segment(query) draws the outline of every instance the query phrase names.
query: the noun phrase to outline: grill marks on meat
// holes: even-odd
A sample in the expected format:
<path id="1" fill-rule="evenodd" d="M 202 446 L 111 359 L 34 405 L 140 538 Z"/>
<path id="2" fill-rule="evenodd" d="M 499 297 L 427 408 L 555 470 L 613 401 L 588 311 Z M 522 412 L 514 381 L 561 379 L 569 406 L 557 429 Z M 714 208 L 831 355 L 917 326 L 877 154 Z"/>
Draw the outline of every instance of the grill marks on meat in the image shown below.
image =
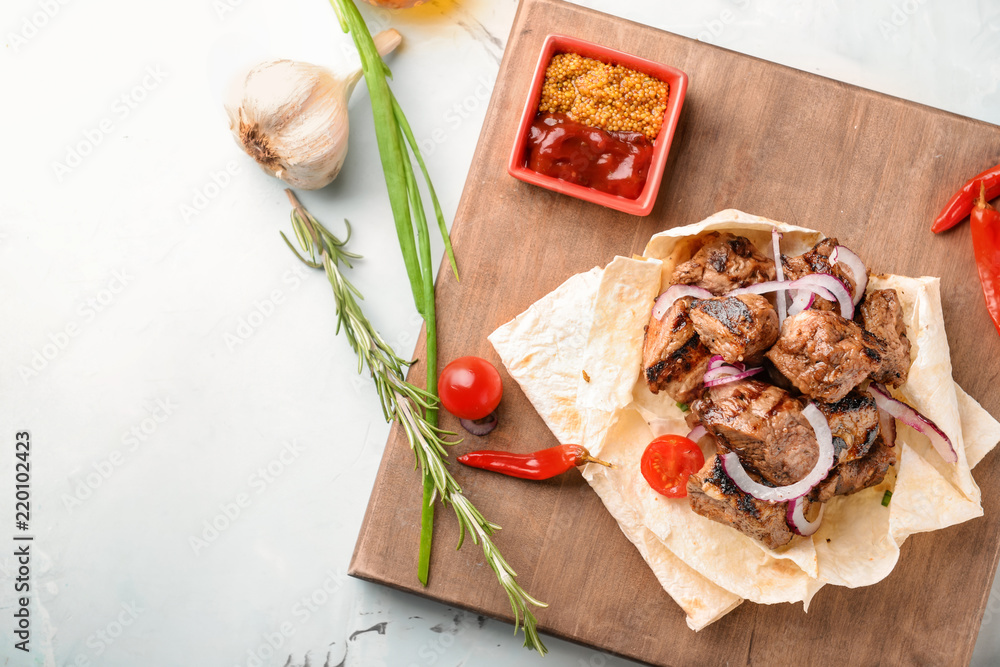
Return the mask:
<path id="1" fill-rule="evenodd" d="M 848 495 L 876 485 L 883 481 L 888 470 L 896 461 L 895 448 L 888 446 L 879 433 L 870 449 L 864 457 L 835 466 L 828 477 L 810 492 L 809 499 L 820 502 L 826 502 L 836 495 Z"/>
<path id="2" fill-rule="evenodd" d="M 766 355 L 778 370 L 803 394 L 823 401 L 833 403 L 840 401 L 857 385 L 881 367 L 886 348 L 882 342 L 853 322 L 833 312 L 812 310 L 807 310 L 784 320 L 779 338 Z"/>
<path id="3" fill-rule="evenodd" d="M 651 392 L 665 391 L 674 400 L 688 402 L 696 398 L 712 354 L 698 337 L 689 315 L 689 309 L 693 299 L 686 297 L 675 302 L 659 320 L 652 318 L 646 328 L 643 352 L 643 372 Z"/>
<path id="4" fill-rule="evenodd" d="M 873 397 L 863 392 L 853 390 L 837 403 L 823 403 L 816 400 L 815 404 L 827 420 L 832 433 L 836 459 L 839 464 L 859 459 L 866 456 L 879 434 L 879 418 L 877 406 Z"/>
<path id="5" fill-rule="evenodd" d="M 801 414 L 802 404 L 782 389 L 754 380 L 742 380 L 709 388 L 702 398 L 694 402 L 691 407 L 709 433 L 713 435 L 724 450 L 736 452 L 745 468 L 759 474 L 765 481 L 778 486 L 789 485 L 805 477 L 816 464 L 819 450 L 815 435 L 807 419 Z"/>
<path id="6" fill-rule="evenodd" d="M 777 339 L 779 331 L 777 312 L 764 297 L 752 293 L 729 297 L 719 297 L 695 301 L 690 310 L 690 317 L 695 329 L 705 346 L 714 354 L 720 355 L 729 363 L 744 362 L 751 365 L 758 365 L 763 359 L 763 354 Z"/>
<path id="7" fill-rule="evenodd" d="M 906 381 L 910 364 L 910 342 L 906 336 L 901 304 L 897 292 L 892 288 L 869 292 L 860 306 L 858 317 L 864 329 L 880 340 L 884 345 L 881 351 L 882 363 L 879 369 L 870 376 L 877 382 L 897 387 Z"/>
<path id="8" fill-rule="evenodd" d="M 785 280 L 794 280 L 811 274 L 822 273 L 831 274 L 837 277 L 846 284 L 852 296 L 856 288 L 856 284 L 850 274 L 839 265 L 830 265 L 830 256 L 835 248 L 839 245 L 836 238 L 825 238 L 815 245 L 812 249 L 801 255 L 789 258 L 783 254 L 781 258 Z M 839 310 L 838 304 L 818 297 L 813 302 L 812 309 L 820 310 L 835 311 Z"/>
<path id="9" fill-rule="evenodd" d="M 692 510 L 705 517 L 732 527 L 774 549 L 786 544 L 792 539 L 793 535 L 785 520 L 787 503 L 770 503 L 758 500 L 740 490 L 724 471 L 718 456 L 713 456 L 706 461 L 702 469 L 689 478 L 687 487 Z"/>
<path id="10" fill-rule="evenodd" d="M 752 243 L 744 237 L 725 232 L 710 232 L 703 237 L 704 244 L 690 260 L 676 266 L 670 283 L 692 285 L 704 288 L 716 295 L 723 295 L 736 288 L 775 279 L 774 261 L 760 253 Z"/>

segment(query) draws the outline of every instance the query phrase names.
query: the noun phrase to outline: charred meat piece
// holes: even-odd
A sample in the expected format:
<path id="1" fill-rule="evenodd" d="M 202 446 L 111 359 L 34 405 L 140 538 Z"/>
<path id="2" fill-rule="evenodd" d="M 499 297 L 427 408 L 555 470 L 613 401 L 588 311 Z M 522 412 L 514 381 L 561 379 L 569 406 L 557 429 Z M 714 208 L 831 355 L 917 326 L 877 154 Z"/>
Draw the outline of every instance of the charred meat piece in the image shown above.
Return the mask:
<path id="1" fill-rule="evenodd" d="M 712 355 L 700 340 L 688 315 L 692 297 L 686 297 L 674 302 L 661 319 L 651 318 L 646 328 L 643 353 L 643 372 L 651 392 L 665 391 L 674 400 L 688 402 L 696 398 Z"/>
<path id="2" fill-rule="evenodd" d="M 853 297 L 856 285 L 851 275 L 839 265 L 830 265 L 830 255 L 839 242 L 834 238 L 825 238 L 804 254 L 790 258 L 782 254 L 782 263 L 785 280 L 794 280 L 810 274 L 823 273 L 832 274 L 845 283 Z M 839 311 L 838 303 L 816 297 L 811 308 L 818 310 L 828 310 Z"/>
<path id="3" fill-rule="evenodd" d="M 720 523 L 728 525 L 774 549 L 788 543 L 794 537 L 785 520 L 787 503 L 770 503 L 759 500 L 741 491 L 726 474 L 718 456 L 711 456 L 699 472 L 690 476 L 687 487 L 691 507 L 694 512 Z"/>
<path id="4" fill-rule="evenodd" d="M 778 486 L 789 485 L 805 477 L 816 464 L 819 452 L 816 438 L 810 423 L 802 414 L 802 404 L 783 389 L 754 380 L 741 380 L 709 388 L 699 400 L 693 402 L 691 407 L 707 430 L 727 450 L 736 452 L 745 468 L 760 475 L 765 481 Z"/>
<path id="5" fill-rule="evenodd" d="M 882 365 L 877 371 L 872 373 L 872 380 L 897 387 L 906 381 L 910 364 L 910 342 L 906 336 L 901 304 L 897 293 L 894 289 L 875 290 L 867 294 L 859 309 L 859 319 L 864 329 L 885 343 L 885 350 L 881 353 Z"/>
<path id="6" fill-rule="evenodd" d="M 703 237 L 705 243 L 690 260 L 675 267 L 671 283 L 677 284 L 695 285 L 706 289 L 716 295 L 723 295 L 736 288 L 775 279 L 774 261 L 760 253 L 748 239 L 725 232 L 711 232 Z"/>
<path id="7" fill-rule="evenodd" d="M 809 499 L 820 502 L 826 502 L 836 495 L 848 495 L 876 485 L 882 482 L 890 466 L 894 465 L 896 461 L 895 452 L 879 434 L 865 457 L 836 465 L 828 477 L 810 492 Z"/>
<path id="8" fill-rule="evenodd" d="M 814 402 L 816 406 L 823 414 L 827 420 L 831 430 L 837 463 L 842 463 L 862 458 L 867 454 L 879 434 L 879 418 L 878 411 L 874 398 L 867 393 L 852 389 L 841 401 L 833 403 Z"/>
<path id="9" fill-rule="evenodd" d="M 744 362 L 751 365 L 759 365 L 763 359 L 763 354 L 777 340 L 779 329 L 777 313 L 764 297 L 754 294 L 696 300 L 692 305 L 689 314 L 695 329 L 702 341 L 711 352 L 721 356 L 729 363 Z"/>
<path id="10" fill-rule="evenodd" d="M 858 384 L 881 367 L 886 345 L 855 323 L 829 311 L 807 310 L 784 320 L 778 340 L 766 355 L 778 370 L 800 391 L 807 396 L 831 403 L 839 402 Z"/>

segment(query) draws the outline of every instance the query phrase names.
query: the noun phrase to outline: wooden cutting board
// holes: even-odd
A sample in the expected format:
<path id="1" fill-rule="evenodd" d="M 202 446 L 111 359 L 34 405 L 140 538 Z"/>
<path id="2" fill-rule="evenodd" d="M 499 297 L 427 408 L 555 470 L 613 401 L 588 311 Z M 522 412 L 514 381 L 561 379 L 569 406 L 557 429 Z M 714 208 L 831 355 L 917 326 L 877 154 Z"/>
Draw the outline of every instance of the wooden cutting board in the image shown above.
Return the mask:
<path id="1" fill-rule="evenodd" d="M 729 207 L 824 231 L 857 251 L 875 271 L 940 276 L 956 380 L 994 415 L 1000 414 L 1000 341 L 988 317 L 974 267 L 968 225 L 938 238 L 929 232 L 930 221 L 950 194 L 969 176 L 1000 160 L 1000 128 L 753 58 L 555 0 L 521 0 L 452 232 L 463 280 L 457 284 L 445 263 L 437 284 L 441 360 L 474 353 L 501 364 L 485 336 L 574 274 L 608 262 L 617 254 L 641 253 L 649 236 L 666 228 L 695 222 Z M 852 590 L 829 586 L 819 592 L 807 615 L 798 604 L 766 606 L 747 603 L 697 635 L 685 626 L 684 616 L 577 472 L 546 482 L 530 482 L 453 467 L 457 480 L 484 515 L 504 527 L 495 541 L 527 590 L 551 606 L 536 613 L 543 632 L 656 665 L 967 664 L 970 660 L 998 559 L 1000 469 L 993 454 L 974 471 L 983 491 L 985 517 L 946 530 L 909 537 L 894 573 L 875 586 Z M 548 32 L 556 30 L 681 68 L 691 80 L 655 210 L 649 217 L 633 217 L 530 186 L 507 176 L 505 165 L 540 47 Z M 449 509 L 438 509 L 430 586 L 422 589 L 416 577 L 421 488 L 404 434 L 392 429 L 350 567 L 350 574 L 510 622 L 508 600 L 472 542 L 456 552 L 457 524 Z M 500 427 L 484 439 L 467 436 L 454 454 L 484 448 L 526 452 L 558 444 L 512 379 L 506 375 Z M 455 419 L 443 414 L 443 426 L 458 429 Z M 425 373 L 418 364 L 411 373 L 418 383 Z"/>

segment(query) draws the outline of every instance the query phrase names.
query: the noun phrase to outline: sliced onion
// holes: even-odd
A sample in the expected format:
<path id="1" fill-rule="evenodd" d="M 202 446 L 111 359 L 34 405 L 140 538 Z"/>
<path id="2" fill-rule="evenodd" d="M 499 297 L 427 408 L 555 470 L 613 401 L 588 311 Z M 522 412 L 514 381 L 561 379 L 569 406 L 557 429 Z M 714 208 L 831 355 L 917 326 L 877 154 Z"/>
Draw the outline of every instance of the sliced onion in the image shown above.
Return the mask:
<path id="1" fill-rule="evenodd" d="M 906 404 L 890 396 L 886 390 L 875 383 L 871 383 L 868 388 L 868 392 L 873 396 L 879 409 L 885 412 L 928 437 L 934 447 L 945 461 L 951 463 L 956 463 L 958 459 L 957 453 L 950 439 L 934 422 Z"/>
<path id="2" fill-rule="evenodd" d="M 853 318 L 854 309 L 849 290 L 840 279 L 830 274 L 818 273 L 807 275 L 793 281 L 767 281 L 735 289 L 729 292 L 726 296 L 734 296 L 747 293 L 761 294 L 784 290 L 808 290 L 825 299 L 838 302 L 841 310 L 841 315 L 847 319 Z"/>
<path id="3" fill-rule="evenodd" d="M 776 229 L 772 229 L 772 243 L 777 280 L 784 283 L 784 276 L 781 258 L 779 241 L 782 235 Z M 784 291 L 778 291 L 776 295 L 776 299 L 779 327 L 786 318 L 787 312 L 785 295 Z"/>
<path id="4" fill-rule="evenodd" d="M 704 425 L 700 423 L 692 429 L 687 435 L 686 437 L 694 442 L 698 442 L 699 439 L 707 435 L 707 431 Z"/>
<path id="5" fill-rule="evenodd" d="M 710 358 L 708 370 L 712 370 L 727 365 L 727 363 L 721 355 L 714 355 Z M 744 363 L 736 362 L 728 365 L 736 368 L 741 371 L 746 370 Z"/>
<path id="6" fill-rule="evenodd" d="M 471 420 L 463 418 L 459 420 L 461 425 L 472 435 L 481 436 L 485 435 L 494 430 L 498 423 L 495 410 L 485 417 L 475 420 Z"/>
<path id="7" fill-rule="evenodd" d="M 690 285 L 673 285 L 661 294 L 655 301 L 652 313 L 652 317 L 658 320 L 662 318 L 673 303 L 679 299 L 684 297 L 691 296 L 698 298 L 709 298 L 715 296 L 706 289 Z"/>
<path id="8" fill-rule="evenodd" d="M 739 374 L 742 371 L 732 366 L 724 365 L 716 368 L 708 370 L 704 375 L 702 381 L 707 383 L 715 380 Z"/>
<path id="9" fill-rule="evenodd" d="M 759 483 L 752 479 L 743 467 L 735 453 L 730 451 L 721 458 L 724 471 L 742 491 L 767 502 L 783 502 L 796 499 L 804 495 L 826 478 L 834 463 L 834 449 L 830 427 L 825 417 L 814 404 L 810 403 L 802 410 L 802 414 L 810 423 L 815 433 L 818 445 L 818 455 L 816 465 L 804 478 L 790 485 L 778 487 L 770 487 Z"/>
<path id="10" fill-rule="evenodd" d="M 839 304 L 842 318 L 852 319 L 854 315 L 854 304 L 848 287 L 838 278 L 831 274 L 817 273 L 808 275 L 791 282 L 795 289 L 804 288 L 809 289 L 813 286 L 822 288 L 829 292 Z M 827 297 L 817 292 L 820 296 Z"/>
<path id="11" fill-rule="evenodd" d="M 867 268 L 860 258 L 851 250 L 843 246 L 836 246 L 830 256 L 830 262 L 831 266 L 840 264 L 849 271 L 856 286 L 854 291 L 853 302 L 855 306 L 860 302 L 865 293 L 868 281 Z"/>
<path id="12" fill-rule="evenodd" d="M 810 309 L 816 298 L 816 294 L 807 290 L 800 290 L 795 292 L 790 306 L 788 310 L 788 317 L 793 316 L 805 310 Z"/>
<path id="13" fill-rule="evenodd" d="M 727 368 L 737 372 L 731 373 L 723 374 L 710 378 L 708 376 L 712 371 L 706 374 L 704 381 L 705 387 L 712 387 L 744 379 L 757 374 L 763 371 L 763 367 L 750 368 L 743 371 L 730 367 Z M 715 370 L 719 371 L 724 370 L 726 367 Z"/>
<path id="14" fill-rule="evenodd" d="M 799 535 L 806 536 L 814 534 L 820 526 L 825 509 L 825 504 L 821 504 L 819 513 L 815 520 L 810 522 L 804 517 L 804 506 L 806 501 L 805 497 L 799 497 L 789 502 L 787 507 L 786 516 L 786 520 L 792 531 Z"/>

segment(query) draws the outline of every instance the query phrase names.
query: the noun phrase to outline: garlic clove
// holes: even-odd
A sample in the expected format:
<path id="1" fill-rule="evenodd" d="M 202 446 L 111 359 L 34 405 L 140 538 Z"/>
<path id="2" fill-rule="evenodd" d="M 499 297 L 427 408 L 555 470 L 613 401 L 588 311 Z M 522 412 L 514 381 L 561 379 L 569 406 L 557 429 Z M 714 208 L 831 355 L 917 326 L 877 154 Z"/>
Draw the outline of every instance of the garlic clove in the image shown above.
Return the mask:
<path id="1" fill-rule="evenodd" d="M 268 172 L 295 187 L 303 189 L 317 189 L 329 184 L 339 173 L 347 154 L 349 123 L 347 104 L 350 95 L 360 76 L 360 70 L 342 78 L 327 68 L 287 59 L 261 63 L 247 74 L 237 98 L 226 105 L 231 131 L 238 144 Z M 385 55 L 400 44 L 401 37 L 396 30 L 388 30 L 376 36 L 375 41 L 380 54 Z"/>

